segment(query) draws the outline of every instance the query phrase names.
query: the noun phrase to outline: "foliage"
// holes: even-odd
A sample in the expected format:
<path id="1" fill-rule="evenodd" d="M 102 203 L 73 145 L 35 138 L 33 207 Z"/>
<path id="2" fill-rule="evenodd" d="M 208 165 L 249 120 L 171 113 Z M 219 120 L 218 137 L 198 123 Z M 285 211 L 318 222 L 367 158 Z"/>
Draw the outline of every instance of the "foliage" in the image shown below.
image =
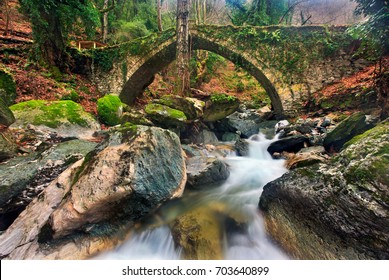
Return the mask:
<path id="1" fill-rule="evenodd" d="M 219 93 L 215 93 L 211 95 L 210 100 L 213 102 L 221 103 L 228 102 L 235 102 L 236 100 L 237 99 L 233 96 L 227 95 L 228 94 Z"/>
<path id="2" fill-rule="evenodd" d="M 97 100 L 97 108 L 98 116 L 102 123 L 112 126 L 116 125 L 120 123 L 120 118 L 123 105 L 119 97 L 114 95 L 107 95 Z"/>
<path id="3" fill-rule="evenodd" d="M 21 8 L 24 13 L 28 15 L 32 24 L 33 34 L 34 40 L 38 47 L 36 54 L 38 60 L 43 61 L 52 66 L 59 66 L 62 70 L 66 67 L 65 63 L 69 63 L 65 57 L 66 55 L 65 49 L 69 34 L 72 32 L 77 24 L 81 24 L 87 34 L 92 38 L 98 19 L 97 12 L 91 1 L 87 0 L 80 1 L 74 0 L 68 0 L 64 1 L 58 0 L 20 0 Z"/>
<path id="4" fill-rule="evenodd" d="M 360 14 L 364 15 L 368 17 L 367 21 L 357 25 L 350 29 L 351 33 L 355 36 L 363 40 L 365 49 L 369 49 L 370 53 L 374 56 L 374 52 L 379 55 L 382 54 L 389 53 L 389 28 L 388 30 L 389 22 L 389 1 L 385 0 L 352 0 L 358 3 L 356 10 L 356 14 Z"/>
<path id="5" fill-rule="evenodd" d="M 111 39 L 112 43 L 120 43 L 132 40 L 137 38 L 146 36 L 150 34 L 150 31 L 146 28 L 145 24 L 140 21 L 128 22 L 122 21 L 122 20 L 117 22 L 116 33 L 112 34 Z"/>
<path id="6" fill-rule="evenodd" d="M 258 26 L 270 25 L 277 24 L 288 8 L 288 0 L 255 0 L 251 1 L 243 0 L 226 0 L 227 7 L 230 9 L 231 16 L 230 17 L 234 25 L 246 25 L 246 24 Z"/>

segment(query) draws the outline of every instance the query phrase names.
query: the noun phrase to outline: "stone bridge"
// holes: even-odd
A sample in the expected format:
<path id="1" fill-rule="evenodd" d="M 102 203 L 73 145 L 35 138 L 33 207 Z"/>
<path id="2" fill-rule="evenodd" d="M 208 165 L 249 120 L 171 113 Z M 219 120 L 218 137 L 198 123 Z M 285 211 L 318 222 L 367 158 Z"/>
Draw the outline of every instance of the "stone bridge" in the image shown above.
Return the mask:
<path id="1" fill-rule="evenodd" d="M 190 45 L 192 50 L 205 50 L 213 52 L 229 60 L 243 68 L 249 73 L 263 86 L 271 100 L 273 110 L 277 118 L 281 118 L 285 114 L 285 110 L 290 114 L 310 98 L 310 94 L 335 80 L 352 73 L 362 67 L 366 62 L 353 59 L 353 55 L 358 48 L 358 43 L 347 35 L 345 26 L 336 27 L 310 26 L 298 27 L 286 26 L 253 27 L 217 26 L 203 25 L 205 26 L 193 26 L 190 31 Z M 175 60 L 176 45 L 175 40 L 175 31 L 171 29 L 119 45 L 96 50 L 90 50 L 90 75 L 92 79 L 102 92 L 119 94 L 122 101 L 130 105 L 134 102 L 135 98 L 143 93 L 144 89 L 152 82 L 154 75 Z"/>

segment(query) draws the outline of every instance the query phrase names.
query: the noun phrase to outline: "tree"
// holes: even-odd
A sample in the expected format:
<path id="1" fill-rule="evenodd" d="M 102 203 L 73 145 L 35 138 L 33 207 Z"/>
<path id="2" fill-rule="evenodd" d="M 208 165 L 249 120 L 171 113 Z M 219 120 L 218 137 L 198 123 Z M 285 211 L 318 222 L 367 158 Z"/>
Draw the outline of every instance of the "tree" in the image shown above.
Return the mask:
<path id="1" fill-rule="evenodd" d="M 189 60 L 189 0 L 177 0 L 177 47 L 176 51 L 177 71 L 177 75 L 176 90 L 177 94 L 181 95 L 185 95 L 189 93 L 190 89 L 190 83 Z"/>
<path id="2" fill-rule="evenodd" d="M 7 36 L 9 31 L 10 17 L 11 10 L 9 4 L 9 0 L 8 0 L 1 1 L 1 4 L 4 4 L 5 8 L 6 22 L 4 34 L 4 36 Z"/>
<path id="3" fill-rule="evenodd" d="M 248 24 L 257 26 L 277 24 L 288 9 L 288 0 L 254 0 L 250 2 L 246 0 L 226 0 L 226 5 L 231 9 L 230 17 L 233 24 L 238 25 Z"/>
<path id="4" fill-rule="evenodd" d="M 368 36 L 375 40 L 378 45 L 382 48 L 382 53 L 389 53 L 389 0 L 352 0 L 357 3 L 356 11 L 355 9 L 356 14 L 367 16 L 368 20 L 364 23 L 360 25 L 360 30 L 363 36 Z"/>
<path id="5" fill-rule="evenodd" d="M 158 31 L 163 31 L 162 21 L 162 17 L 161 8 L 162 2 L 161 0 L 157 0 L 157 19 L 158 27 Z"/>
<path id="6" fill-rule="evenodd" d="M 32 25 L 34 41 L 37 46 L 37 59 L 46 63 L 50 66 L 55 66 L 63 71 L 67 71 L 71 62 L 70 56 L 67 54 L 66 49 L 69 33 L 73 30 L 75 23 L 81 23 L 85 29 L 87 34 L 92 35 L 98 20 L 98 15 L 97 11 L 89 0 L 83 0 L 79 1 L 75 0 L 19 0 L 23 10 L 29 17 Z"/>

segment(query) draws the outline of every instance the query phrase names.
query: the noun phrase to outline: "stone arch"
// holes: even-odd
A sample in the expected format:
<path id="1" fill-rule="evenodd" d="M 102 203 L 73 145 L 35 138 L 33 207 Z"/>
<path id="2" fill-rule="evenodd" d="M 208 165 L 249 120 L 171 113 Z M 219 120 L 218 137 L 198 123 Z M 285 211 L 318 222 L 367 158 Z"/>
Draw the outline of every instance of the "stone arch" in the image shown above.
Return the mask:
<path id="1" fill-rule="evenodd" d="M 176 59 L 176 48 L 175 37 L 168 42 L 165 43 L 163 47 L 153 50 L 151 54 L 146 55 L 145 58 L 138 62 L 129 73 L 128 78 L 124 85 L 120 95 L 121 100 L 127 104 L 133 104 L 136 97 L 141 95 L 146 87 L 153 81 L 153 76 Z M 284 116 L 284 112 L 281 100 L 276 89 L 272 83 L 266 76 L 258 65 L 246 55 L 232 47 L 229 48 L 217 42 L 212 41 L 200 36 L 198 36 L 196 32 L 192 32 L 190 36 L 192 50 L 200 49 L 213 52 L 229 60 L 245 69 L 249 73 L 263 86 L 271 101 L 273 112 L 278 120 Z"/>

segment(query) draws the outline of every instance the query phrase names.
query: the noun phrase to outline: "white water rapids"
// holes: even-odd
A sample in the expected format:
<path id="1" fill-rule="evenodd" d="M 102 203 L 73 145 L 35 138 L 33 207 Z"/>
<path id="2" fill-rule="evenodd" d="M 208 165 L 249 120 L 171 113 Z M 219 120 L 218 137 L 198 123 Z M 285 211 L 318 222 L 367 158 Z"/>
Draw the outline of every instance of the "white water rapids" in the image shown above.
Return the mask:
<path id="1" fill-rule="evenodd" d="M 243 214 L 247 223 L 245 230 L 227 229 L 223 239 L 224 259 L 285 259 L 289 258 L 269 238 L 266 234 L 262 217 L 258 211 L 258 204 L 262 189 L 265 184 L 279 177 L 287 171 L 282 160 L 274 160 L 267 151 L 267 148 L 273 140 L 266 139 L 261 133 L 249 138 L 249 157 L 228 156 L 225 160 L 230 167 L 231 173 L 227 181 L 210 191 L 205 192 L 201 198 L 205 201 L 217 201 L 222 202 L 241 215 Z M 96 259 L 168 259 L 181 259 L 181 248 L 176 248 L 170 230 L 166 224 L 156 228 L 134 233 L 131 238 L 114 250 L 102 254 Z"/>

